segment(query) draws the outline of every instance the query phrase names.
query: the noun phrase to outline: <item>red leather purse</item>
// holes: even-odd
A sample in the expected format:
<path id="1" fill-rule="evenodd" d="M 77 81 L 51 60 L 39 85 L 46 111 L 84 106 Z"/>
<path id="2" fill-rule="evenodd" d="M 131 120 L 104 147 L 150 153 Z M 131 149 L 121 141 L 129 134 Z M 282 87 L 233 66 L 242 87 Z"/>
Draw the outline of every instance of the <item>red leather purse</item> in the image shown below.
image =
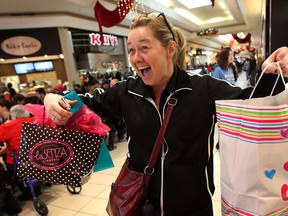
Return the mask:
<path id="1" fill-rule="evenodd" d="M 106 210 L 109 216 L 136 216 L 141 215 L 142 208 L 144 204 L 147 199 L 147 193 L 149 185 L 150 178 L 154 171 L 154 167 L 161 148 L 162 143 L 167 127 L 173 108 L 177 103 L 177 99 L 170 97 L 164 119 L 159 132 L 152 152 L 148 164 L 143 173 L 135 172 L 132 167 L 128 156 L 121 170 L 115 182 L 112 186 Z"/>

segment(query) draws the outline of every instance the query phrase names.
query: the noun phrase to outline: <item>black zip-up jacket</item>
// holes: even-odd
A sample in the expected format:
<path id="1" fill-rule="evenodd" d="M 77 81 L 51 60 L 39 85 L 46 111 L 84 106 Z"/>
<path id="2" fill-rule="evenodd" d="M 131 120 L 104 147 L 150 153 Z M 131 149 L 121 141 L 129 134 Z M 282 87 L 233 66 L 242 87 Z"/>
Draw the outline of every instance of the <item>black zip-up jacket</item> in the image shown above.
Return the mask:
<path id="1" fill-rule="evenodd" d="M 208 75 L 190 75 L 175 67 L 173 75 L 162 94 L 159 111 L 156 106 L 150 87 L 144 84 L 140 77 L 121 82 L 101 94 L 96 90 L 92 98 L 87 97 L 83 99 L 88 106 L 95 110 L 99 107 L 103 108 L 116 118 L 124 118 L 127 126 L 130 139 L 128 146 L 132 164 L 135 170 L 142 172 L 147 164 L 163 118 L 168 99 L 175 94 L 178 101 L 172 113 L 165 137 L 165 143 L 160 154 L 150 183 L 148 196 L 155 209 L 160 211 L 161 177 L 161 169 L 163 170 L 163 209 L 166 216 L 192 216 L 208 216 L 213 215 L 211 198 L 214 192 L 213 173 L 213 137 L 216 118 L 215 101 L 226 99 L 242 99 L 249 98 L 252 88 L 243 89 L 230 85 L 227 81 L 218 80 Z M 255 92 L 253 97 L 268 96 L 277 76 L 271 75 L 264 75 Z M 283 84 L 279 83 L 274 93 L 278 93 L 285 89 Z M 164 158 L 161 165 L 161 158 L 164 151 L 166 153 Z"/>

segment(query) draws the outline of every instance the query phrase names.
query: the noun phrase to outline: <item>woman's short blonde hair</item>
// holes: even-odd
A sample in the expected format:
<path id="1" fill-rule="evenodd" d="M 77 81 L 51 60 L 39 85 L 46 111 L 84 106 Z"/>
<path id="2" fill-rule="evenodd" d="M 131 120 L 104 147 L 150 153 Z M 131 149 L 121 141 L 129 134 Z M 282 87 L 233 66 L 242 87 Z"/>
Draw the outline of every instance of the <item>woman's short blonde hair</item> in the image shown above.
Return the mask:
<path id="1" fill-rule="evenodd" d="M 130 26 L 130 30 L 134 29 L 138 27 L 149 27 L 154 33 L 154 37 L 160 41 L 163 47 L 167 47 L 168 45 L 171 41 L 175 41 L 177 48 L 175 53 L 173 57 L 173 63 L 177 65 L 182 69 L 185 69 L 185 65 L 186 43 L 186 39 L 184 35 L 180 29 L 176 27 L 173 26 L 166 18 L 164 14 L 165 13 L 154 12 L 152 13 L 146 14 L 142 14 L 135 18 L 132 22 Z"/>

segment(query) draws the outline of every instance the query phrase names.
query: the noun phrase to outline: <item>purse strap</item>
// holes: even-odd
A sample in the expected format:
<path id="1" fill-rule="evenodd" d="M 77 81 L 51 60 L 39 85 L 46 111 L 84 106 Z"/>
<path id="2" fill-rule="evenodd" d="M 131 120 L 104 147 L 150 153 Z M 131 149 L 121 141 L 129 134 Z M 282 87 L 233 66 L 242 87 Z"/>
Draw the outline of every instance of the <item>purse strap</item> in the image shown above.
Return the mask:
<path id="1" fill-rule="evenodd" d="M 168 124 L 172 111 L 174 107 L 177 103 L 177 99 L 175 98 L 170 98 L 168 102 L 168 106 L 164 117 L 163 122 L 160 129 L 151 154 L 148 164 L 145 168 L 144 171 L 145 175 L 147 173 L 152 174 L 154 171 L 154 166 L 155 164 L 161 149 L 163 138 L 164 140 L 164 135 L 165 135 Z"/>

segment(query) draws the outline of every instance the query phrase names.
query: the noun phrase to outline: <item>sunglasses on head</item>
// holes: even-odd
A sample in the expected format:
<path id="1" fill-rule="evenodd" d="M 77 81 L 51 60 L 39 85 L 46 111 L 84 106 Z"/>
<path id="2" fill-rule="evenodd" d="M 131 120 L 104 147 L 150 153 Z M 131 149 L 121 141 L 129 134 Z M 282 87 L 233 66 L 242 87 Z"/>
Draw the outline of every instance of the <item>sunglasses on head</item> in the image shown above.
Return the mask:
<path id="1" fill-rule="evenodd" d="M 158 17 L 162 16 L 165 23 L 167 27 L 172 35 L 173 39 L 174 42 L 175 40 L 175 39 L 171 26 L 170 26 L 166 17 L 164 13 L 163 12 L 159 13 L 160 14 L 156 17 Z"/>
<path id="2" fill-rule="evenodd" d="M 173 38 L 173 41 L 175 41 L 175 37 L 171 27 L 169 24 L 169 23 L 164 13 L 162 12 L 153 12 L 146 14 L 146 18 L 147 17 L 151 14 L 159 13 L 157 17 L 163 16 L 162 17 L 165 23 Z M 134 20 L 131 21 L 134 22 Z"/>

